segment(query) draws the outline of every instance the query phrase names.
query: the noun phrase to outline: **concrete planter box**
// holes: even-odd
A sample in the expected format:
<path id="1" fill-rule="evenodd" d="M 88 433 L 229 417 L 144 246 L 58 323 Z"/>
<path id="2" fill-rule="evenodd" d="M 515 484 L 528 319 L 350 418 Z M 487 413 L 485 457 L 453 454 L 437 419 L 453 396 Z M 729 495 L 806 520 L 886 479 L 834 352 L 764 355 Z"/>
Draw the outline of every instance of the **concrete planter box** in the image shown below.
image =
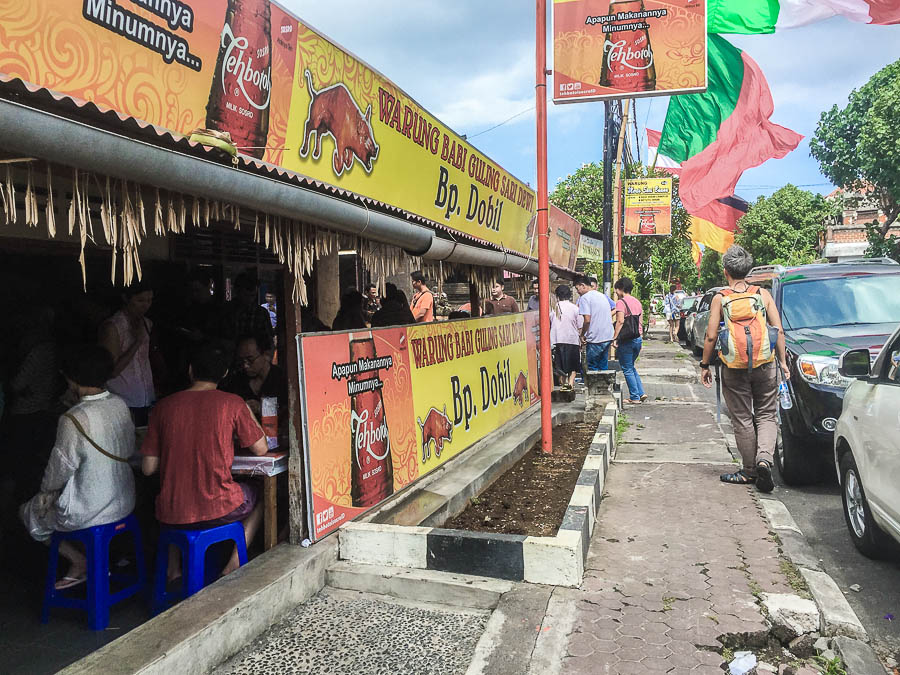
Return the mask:
<path id="1" fill-rule="evenodd" d="M 590 539 L 596 522 L 606 476 L 615 452 L 618 407 L 613 403 L 609 403 L 598 426 L 557 535 L 553 537 L 539 537 L 497 534 L 376 522 L 350 522 L 341 527 L 339 533 L 339 558 L 347 562 L 468 574 L 517 581 L 575 587 L 581 585 Z"/>

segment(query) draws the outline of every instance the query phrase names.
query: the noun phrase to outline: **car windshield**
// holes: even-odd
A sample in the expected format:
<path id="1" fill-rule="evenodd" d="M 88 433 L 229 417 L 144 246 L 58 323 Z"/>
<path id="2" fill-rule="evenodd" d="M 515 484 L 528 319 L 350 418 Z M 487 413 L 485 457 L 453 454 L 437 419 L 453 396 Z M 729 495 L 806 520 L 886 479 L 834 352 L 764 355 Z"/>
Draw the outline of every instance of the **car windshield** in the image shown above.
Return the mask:
<path id="1" fill-rule="evenodd" d="M 900 273 L 855 275 L 815 280 L 794 281 L 784 284 L 782 300 L 782 314 L 786 327 L 790 329 L 815 328 L 844 325 L 886 323 L 900 322 Z"/>
<path id="2" fill-rule="evenodd" d="M 692 309 L 698 302 L 699 298 L 697 297 L 686 297 L 683 303 L 683 309 L 686 310 Z"/>

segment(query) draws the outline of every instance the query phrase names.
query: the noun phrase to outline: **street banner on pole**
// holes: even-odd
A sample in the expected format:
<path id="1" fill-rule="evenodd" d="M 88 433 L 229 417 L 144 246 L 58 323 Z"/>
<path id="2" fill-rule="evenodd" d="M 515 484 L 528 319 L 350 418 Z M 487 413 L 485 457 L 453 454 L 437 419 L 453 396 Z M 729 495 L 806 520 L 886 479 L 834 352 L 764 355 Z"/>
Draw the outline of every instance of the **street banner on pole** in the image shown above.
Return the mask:
<path id="1" fill-rule="evenodd" d="M 391 328 L 299 335 L 306 461 L 309 526 L 312 540 L 317 540 L 445 463 L 540 400 L 538 393 L 538 353 L 537 312 L 531 312 Z"/>
<path id="2" fill-rule="evenodd" d="M 671 235 L 672 178 L 642 178 L 625 180 L 625 194 L 624 235 Z"/>
<path id="3" fill-rule="evenodd" d="M 680 94 L 705 91 L 707 86 L 706 55 L 706 0 L 553 0 L 554 76 L 553 101 L 559 103 Z"/>
<path id="4" fill-rule="evenodd" d="M 536 208 L 536 193 L 432 115 L 393 82 L 270 0 L 0 0 L 0 73 L 132 117 L 187 137 L 197 128 L 228 132 L 239 152 L 434 221 L 473 239 L 527 255 L 531 245 L 525 233 Z"/>

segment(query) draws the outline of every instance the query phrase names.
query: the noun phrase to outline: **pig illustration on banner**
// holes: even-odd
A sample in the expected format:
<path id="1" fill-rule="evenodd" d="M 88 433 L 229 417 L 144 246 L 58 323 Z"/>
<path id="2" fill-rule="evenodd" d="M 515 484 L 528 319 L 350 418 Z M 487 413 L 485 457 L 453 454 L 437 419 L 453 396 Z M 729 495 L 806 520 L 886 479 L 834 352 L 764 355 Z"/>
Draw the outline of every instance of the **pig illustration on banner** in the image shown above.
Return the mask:
<path id="1" fill-rule="evenodd" d="M 358 159 L 367 173 L 371 173 L 373 161 L 377 158 L 379 147 L 375 142 L 371 123 L 372 107 L 370 103 L 364 115 L 354 100 L 348 88 L 342 82 L 317 91 L 314 88 L 310 72 L 307 68 L 305 74 L 311 99 L 304 131 L 304 140 L 299 152 L 301 157 L 307 158 L 312 134 L 317 134 L 312 156 L 317 160 L 321 154 L 322 137 L 330 135 L 334 139 L 333 170 L 337 176 L 341 176 L 343 172 L 351 169 L 354 158 Z"/>
<path id="2" fill-rule="evenodd" d="M 527 380 L 527 378 L 524 372 L 520 370 L 520 372 L 517 376 L 513 393 L 513 401 L 523 408 L 525 400 L 525 396 L 529 391 Z"/>
<path id="3" fill-rule="evenodd" d="M 433 407 L 428 412 L 423 423 L 421 418 L 417 416 L 417 422 L 422 431 L 422 463 L 430 459 L 430 446 L 433 441 L 435 448 L 435 455 L 438 459 L 443 449 L 444 442 L 452 442 L 452 435 L 453 427 L 446 413 L 446 405 L 444 405 L 443 412 Z"/>

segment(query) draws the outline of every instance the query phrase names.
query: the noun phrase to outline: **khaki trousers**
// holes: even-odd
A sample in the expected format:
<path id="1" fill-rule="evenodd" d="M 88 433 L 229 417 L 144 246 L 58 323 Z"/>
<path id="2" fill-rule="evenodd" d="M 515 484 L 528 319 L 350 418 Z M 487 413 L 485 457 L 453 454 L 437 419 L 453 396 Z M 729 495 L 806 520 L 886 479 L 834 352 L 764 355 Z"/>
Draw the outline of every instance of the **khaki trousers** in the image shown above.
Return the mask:
<path id="1" fill-rule="evenodd" d="M 756 466 L 759 461 L 773 462 L 775 448 L 777 437 L 777 393 L 776 364 L 772 362 L 755 368 L 751 371 L 722 367 L 722 391 L 732 424 L 737 445 L 743 461 L 743 467 L 748 474 L 756 476 Z"/>

